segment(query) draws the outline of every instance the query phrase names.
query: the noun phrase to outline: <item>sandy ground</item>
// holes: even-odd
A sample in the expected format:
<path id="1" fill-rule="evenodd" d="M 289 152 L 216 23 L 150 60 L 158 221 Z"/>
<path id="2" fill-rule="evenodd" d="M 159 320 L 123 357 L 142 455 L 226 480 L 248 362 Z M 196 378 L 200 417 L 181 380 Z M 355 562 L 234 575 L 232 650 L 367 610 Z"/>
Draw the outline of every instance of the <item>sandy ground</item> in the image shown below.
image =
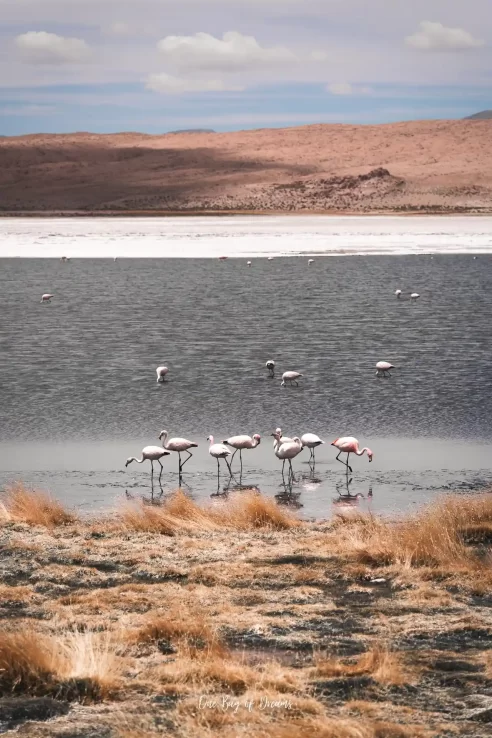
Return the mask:
<path id="1" fill-rule="evenodd" d="M 45 211 L 224 211 L 287 212 L 291 211 L 414 212 L 482 212 L 492 210 L 492 120 L 419 121 L 373 126 L 315 125 L 283 129 L 269 129 L 217 134 L 173 134 L 153 136 L 136 133 L 105 135 L 82 133 L 66 135 L 34 135 L 0 139 L 0 212 Z"/>

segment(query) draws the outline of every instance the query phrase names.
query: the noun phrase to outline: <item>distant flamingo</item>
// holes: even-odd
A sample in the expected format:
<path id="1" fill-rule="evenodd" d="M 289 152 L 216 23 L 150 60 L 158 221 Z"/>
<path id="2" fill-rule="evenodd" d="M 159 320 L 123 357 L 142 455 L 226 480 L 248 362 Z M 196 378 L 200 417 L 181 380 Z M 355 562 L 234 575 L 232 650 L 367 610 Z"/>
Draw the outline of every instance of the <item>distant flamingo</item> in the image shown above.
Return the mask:
<path id="1" fill-rule="evenodd" d="M 314 449 L 318 446 L 326 443 L 315 434 L 310 433 L 306 433 L 301 436 L 301 442 L 302 446 L 310 449 L 310 460 L 312 459 L 314 462 L 315 458 Z"/>
<path id="2" fill-rule="evenodd" d="M 353 437 L 343 437 L 335 440 L 331 445 L 340 450 L 336 458 L 336 459 L 346 466 L 346 468 L 352 472 L 352 469 L 349 464 L 349 455 L 352 453 L 358 456 L 362 456 L 366 452 L 370 463 L 373 457 L 373 453 L 369 448 L 365 447 L 359 451 L 359 443 L 357 439 Z M 339 458 L 341 453 L 347 453 L 347 461 L 345 462 Z"/>
<path id="3" fill-rule="evenodd" d="M 125 464 L 125 468 L 134 461 L 140 464 L 147 460 L 151 460 L 151 478 L 153 481 L 153 462 L 157 460 L 161 467 L 161 471 L 159 475 L 159 481 L 162 475 L 163 467 L 160 460 L 163 456 L 170 455 L 170 452 L 161 447 L 153 446 L 148 446 L 143 448 L 142 453 L 142 458 L 138 459 L 135 457 L 129 457 Z"/>
<path id="4" fill-rule="evenodd" d="M 167 450 L 177 452 L 179 459 L 179 471 L 180 475 L 184 465 L 192 456 L 189 450 L 191 448 L 197 448 L 198 444 L 183 438 L 173 438 L 168 440 L 168 431 L 162 430 L 159 436 L 159 440 L 161 440 L 163 447 Z M 181 461 L 181 452 L 187 452 L 188 456 L 183 463 Z"/>
<path id="5" fill-rule="evenodd" d="M 402 291 L 400 290 L 402 289 L 397 289 L 394 294 L 398 297 L 396 298 L 401 298 Z"/>
<path id="6" fill-rule="evenodd" d="M 286 386 L 286 382 L 289 382 L 291 386 L 294 381 L 297 387 L 298 385 L 298 379 L 304 375 L 298 372 L 292 371 L 283 372 L 281 386 Z"/>
<path id="7" fill-rule="evenodd" d="M 217 470 L 218 482 L 220 477 L 220 472 L 219 459 L 223 458 L 227 465 L 229 472 L 232 478 L 232 471 L 229 463 L 226 457 L 232 455 L 228 448 L 224 445 L 219 443 L 214 443 L 214 438 L 211 434 L 207 439 L 210 443 L 209 454 L 217 460 Z"/>
<path id="8" fill-rule="evenodd" d="M 273 260 L 274 257 L 270 256 L 266 258 L 268 259 L 266 260 Z"/>
<path id="9" fill-rule="evenodd" d="M 164 379 L 169 371 L 168 367 L 164 366 L 161 366 L 156 369 L 157 378 L 157 382 L 160 383 L 167 381 Z"/>
<path id="10" fill-rule="evenodd" d="M 293 441 L 293 438 L 282 436 L 282 431 L 280 427 L 277 427 L 275 431 L 276 432 L 271 435 L 275 438 L 273 444 L 274 450 L 279 444 L 284 443 L 289 443 Z"/>
<path id="11" fill-rule="evenodd" d="M 301 452 L 303 448 L 301 441 L 298 437 L 294 437 L 291 442 L 282 442 L 278 433 L 272 435 L 277 439 L 277 445 L 274 449 L 274 453 L 279 459 L 283 461 L 282 470 L 282 476 L 284 476 L 285 461 L 289 460 L 289 474 L 294 478 L 294 473 L 292 467 L 292 459 L 296 457 Z"/>
<path id="12" fill-rule="evenodd" d="M 231 437 L 223 441 L 222 443 L 235 449 L 230 462 L 231 466 L 235 455 L 239 449 L 240 454 L 241 474 L 242 472 L 242 449 L 253 449 L 260 445 L 261 438 L 259 434 L 255 434 L 251 437 L 247 435 L 242 435 Z"/>
<path id="13" fill-rule="evenodd" d="M 420 294 L 418 293 L 412 293 L 410 296 L 411 300 L 415 300 L 419 298 L 420 296 Z"/>
<path id="14" fill-rule="evenodd" d="M 267 369 L 271 378 L 274 378 L 275 374 L 274 372 L 275 368 L 275 361 L 273 360 L 267 360 L 266 365 Z"/>
<path id="15" fill-rule="evenodd" d="M 219 259 L 220 261 L 224 261 L 228 259 L 228 257 L 226 256 L 220 256 Z"/>
<path id="16" fill-rule="evenodd" d="M 252 262 L 251 261 L 247 261 L 247 266 L 250 267 Z"/>
<path id="17" fill-rule="evenodd" d="M 390 370 L 396 368 L 388 362 L 384 361 L 381 361 L 376 364 L 376 376 L 382 376 L 391 377 Z"/>
<path id="18" fill-rule="evenodd" d="M 310 264 L 314 263 L 314 259 L 309 259 L 308 261 L 308 265 L 312 265 Z"/>
<path id="19" fill-rule="evenodd" d="M 41 303 L 50 303 L 51 299 L 55 296 L 53 294 L 45 293 L 47 294 L 43 294 L 41 299 Z"/>

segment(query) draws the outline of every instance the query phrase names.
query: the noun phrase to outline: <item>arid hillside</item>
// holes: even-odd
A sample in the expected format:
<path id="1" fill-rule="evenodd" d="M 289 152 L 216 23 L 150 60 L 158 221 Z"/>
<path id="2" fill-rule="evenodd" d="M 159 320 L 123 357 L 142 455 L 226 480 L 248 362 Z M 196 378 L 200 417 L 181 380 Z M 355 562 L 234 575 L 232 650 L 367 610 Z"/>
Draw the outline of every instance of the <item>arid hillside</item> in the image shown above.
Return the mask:
<path id="1" fill-rule="evenodd" d="M 421 121 L 372 126 L 338 125 L 315 125 L 283 129 L 266 129 L 228 133 L 188 133 L 154 136 L 137 133 L 106 135 L 79 133 L 64 135 L 35 135 L 0 139 L 0 212 L 39 211 L 190 211 L 204 210 L 293 211 L 478 211 L 492 211 L 492 120 L 455 120 L 451 121 Z"/>

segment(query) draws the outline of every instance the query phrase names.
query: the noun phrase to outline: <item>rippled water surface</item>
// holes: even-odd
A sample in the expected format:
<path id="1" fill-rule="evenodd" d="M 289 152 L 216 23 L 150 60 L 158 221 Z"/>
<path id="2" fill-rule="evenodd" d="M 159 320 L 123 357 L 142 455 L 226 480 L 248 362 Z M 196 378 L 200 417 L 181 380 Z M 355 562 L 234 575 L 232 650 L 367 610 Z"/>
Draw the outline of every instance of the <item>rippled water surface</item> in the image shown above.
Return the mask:
<path id="1" fill-rule="evenodd" d="M 285 492 L 269 434 L 279 424 L 288 435 L 316 432 L 328 442 L 318 451 L 315 471 L 309 470 L 307 450 L 293 462 L 300 477 L 291 490 L 305 515 L 327 516 L 338 494 L 346 492 L 346 476 L 329 442 L 341 435 L 354 435 L 374 450 L 374 462 L 355 458 L 350 490 L 367 496 L 360 504 L 391 512 L 428 500 L 441 489 L 480 487 L 492 481 L 492 253 L 437 254 L 318 256 L 310 267 L 306 258 L 253 258 L 249 268 L 245 258 L 134 259 L 0 259 L 0 483 L 20 477 L 82 507 L 109 506 L 120 496 L 150 491 L 147 465 L 124 467 L 126 457 L 157 441 L 162 428 L 200 443 L 184 478 L 195 497 L 207 497 L 217 490 L 216 462 L 208 456 L 206 438 L 211 432 L 218 441 L 237 433 L 262 434 L 260 448 L 244 452 L 243 485 L 252 484 L 271 495 Z M 163 489 L 167 492 L 177 485 L 177 459 L 164 459 Z M 280 374 L 290 368 L 306 374 L 299 387 L 280 387 Z M 390 380 L 375 378 L 375 363 L 384 358 L 397 366 Z M 154 367 L 168 365 L 170 381 L 157 385 Z M 271 357 L 277 362 L 277 376 L 270 380 L 263 364 Z M 39 303 L 43 292 L 55 293 L 51 305 Z M 414 303 L 408 297 L 414 290 L 422 296 Z M 394 289 L 403 289 L 403 300 L 395 299 Z M 227 485 L 227 476 L 220 477 L 220 489 Z"/>

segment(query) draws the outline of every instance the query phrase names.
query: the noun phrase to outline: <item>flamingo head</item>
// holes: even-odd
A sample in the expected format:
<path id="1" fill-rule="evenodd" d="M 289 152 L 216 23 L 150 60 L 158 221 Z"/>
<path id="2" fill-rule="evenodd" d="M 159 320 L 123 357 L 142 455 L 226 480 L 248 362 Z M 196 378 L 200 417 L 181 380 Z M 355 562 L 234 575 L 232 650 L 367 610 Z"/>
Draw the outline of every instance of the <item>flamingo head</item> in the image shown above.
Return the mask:
<path id="1" fill-rule="evenodd" d="M 270 435 L 278 440 L 279 440 L 281 436 L 281 431 L 278 429 L 273 433 Z"/>
<path id="2" fill-rule="evenodd" d="M 372 451 L 368 448 L 367 447 L 366 451 L 368 458 L 369 462 L 372 462 L 373 456 L 374 455 Z"/>
<path id="3" fill-rule="evenodd" d="M 207 441 L 209 441 L 212 445 L 214 441 L 214 438 L 211 434 L 208 438 L 207 436 Z"/>
<path id="4" fill-rule="evenodd" d="M 163 439 L 161 438 L 163 437 L 167 437 L 168 433 L 168 431 L 163 429 L 159 435 L 159 440 Z"/>
<path id="5" fill-rule="evenodd" d="M 125 468 L 134 460 L 130 457 L 126 460 L 125 467 Z"/>
<path id="6" fill-rule="evenodd" d="M 260 442 L 261 438 L 262 437 L 258 434 L 254 434 L 253 437 L 253 439 L 258 441 L 258 443 Z"/>

